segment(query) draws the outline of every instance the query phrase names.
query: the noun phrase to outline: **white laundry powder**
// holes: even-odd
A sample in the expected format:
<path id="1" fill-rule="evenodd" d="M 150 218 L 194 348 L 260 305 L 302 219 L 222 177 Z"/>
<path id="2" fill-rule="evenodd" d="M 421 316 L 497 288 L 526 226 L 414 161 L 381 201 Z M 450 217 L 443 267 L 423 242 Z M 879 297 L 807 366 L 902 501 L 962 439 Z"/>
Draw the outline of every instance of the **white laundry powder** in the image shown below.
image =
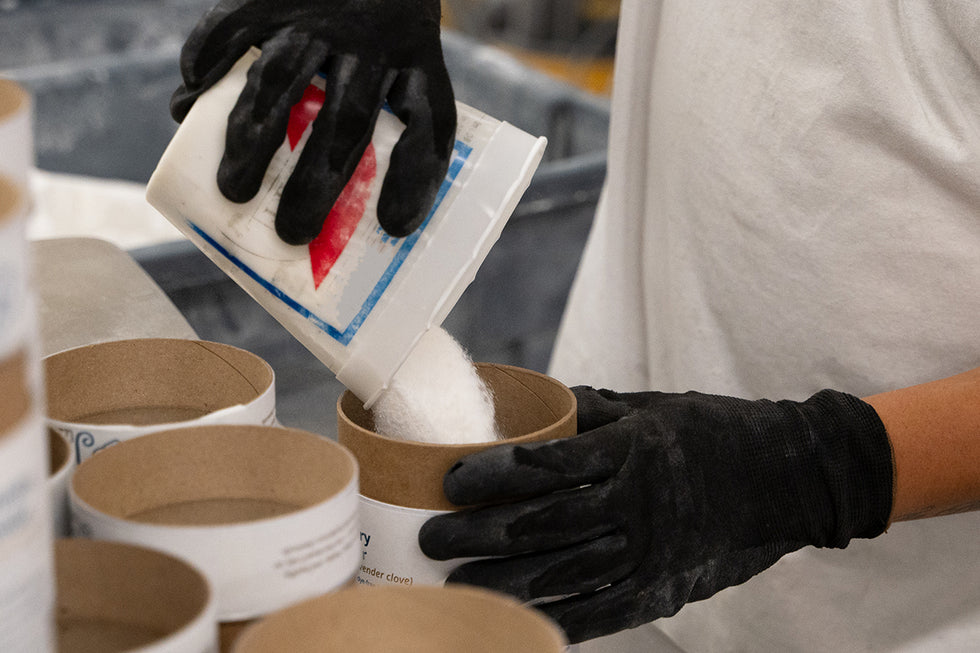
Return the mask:
<path id="1" fill-rule="evenodd" d="M 406 360 L 396 373 L 388 387 L 379 397 L 373 406 L 375 429 L 379 434 L 396 439 L 442 444 L 456 444 L 490 442 L 499 439 L 491 393 L 479 376 L 468 354 L 456 340 L 442 328 L 436 327 L 425 332 Z"/>

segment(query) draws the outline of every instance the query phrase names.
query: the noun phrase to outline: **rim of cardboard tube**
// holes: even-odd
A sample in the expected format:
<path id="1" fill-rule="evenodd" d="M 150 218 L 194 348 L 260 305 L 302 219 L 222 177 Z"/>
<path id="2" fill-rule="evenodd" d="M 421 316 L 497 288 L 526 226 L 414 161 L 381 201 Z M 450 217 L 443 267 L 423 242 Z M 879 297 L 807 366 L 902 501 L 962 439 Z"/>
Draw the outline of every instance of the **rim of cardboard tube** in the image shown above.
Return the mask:
<path id="1" fill-rule="evenodd" d="M 69 495 L 73 532 L 98 538 L 134 542 L 165 550 L 187 559 L 202 568 L 213 583 L 217 597 L 217 618 L 224 622 L 251 619 L 308 597 L 335 589 L 352 579 L 361 553 L 357 545 L 357 463 L 352 454 L 336 442 L 315 433 L 284 427 L 245 425 L 210 425 L 158 431 L 113 445 L 80 463 L 71 477 Z"/>
<path id="2" fill-rule="evenodd" d="M 217 641 L 214 592 L 205 575 L 183 559 L 162 551 L 132 544 L 80 538 L 60 538 L 55 541 L 55 562 L 57 593 L 57 623 L 60 639 L 66 645 L 73 643 L 82 650 L 97 650 L 105 646 L 117 645 L 119 636 L 142 638 L 139 650 L 179 651 Z"/>
<path id="3" fill-rule="evenodd" d="M 88 416 L 99 411 L 122 410 L 151 406 L 187 405 L 200 413 L 195 419 L 226 408 L 250 403 L 274 387 L 275 374 L 268 362 L 252 352 L 227 344 L 198 339 L 166 338 L 135 338 L 107 341 L 79 346 L 48 355 L 42 361 L 45 375 L 48 418 L 69 424 L 123 425 L 130 421 L 94 421 Z M 174 357 L 188 366 L 172 365 Z M 162 425 L 190 420 L 155 422 Z M 85 374 L 89 381 L 79 379 Z"/>
<path id="4" fill-rule="evenodd" d="M 201 527 L 205 528 L 268 523 L 323 504 L 342 494 L 358 477 L 357 460 L 347 449 L 332 440 L 303 430 L 278 426 L 244 425 L 203 425 L 158 431 L 116 444 L 85 460 L 76 467 L 70 483 L 72 495 L 96 512 L 120 520 L 164 528 Z M 240 499 L 279 502 L 284 508 L 280 514 L 215 523 L 201 522 L 159 522 L 141 516 L 175 505 L 190 505 L 197 501 L 223 501 Z M 141 487 L 138 493 L 119 491 L 127 487 Z M 288 448 L 289 457 L 281 455 Z"/>
<path id="5" fill-rule="evenodd" d="M 370 588 L 358 587 L 343 590 L 303 602 L 275 613 L 248 627 L 235 643 L 231 653 L 274 653 L 287 649 L 295 653 L 363 651 L 367 653 L 378 653 L 394 650 L 424 650 L 433 653 L 455 653 L 459 651 L 478 653 L 505 651 L 516 653 L 561 653 L 567 647 L 567 640 L 557 625 L 543 614 L 501 594 L 475 587 L 453 586 L 436 587 L 420 586 L 410 587 L 383 586 Z"/>
<path id="6" fill-rule="evenodd" d="M 470 444 L 441 444 L 393 439 L 374 432 L 371 413 L 353 393 L 346 391 L 337 401 L 338 441 L 354 454 L 360 467 L 360 492 L 365 497 L 401 507 L 435 510 L 452 510 L 460 508 L 447 500 L 443 492 L 442 479 L 448 469 L 462 456 L 499 445 L 542 441 L 572 436 L 577 432 L 577 408 L 575 396 L 569 388 L 552 377 L 520 367 L 490 363 L 475 363 L 478 373 L 488 384 L 494 397 L 499 426 L 505 438 L 494 442 Z M 498 401 L 502 399 L 511 402 L 503 407 Z"/>

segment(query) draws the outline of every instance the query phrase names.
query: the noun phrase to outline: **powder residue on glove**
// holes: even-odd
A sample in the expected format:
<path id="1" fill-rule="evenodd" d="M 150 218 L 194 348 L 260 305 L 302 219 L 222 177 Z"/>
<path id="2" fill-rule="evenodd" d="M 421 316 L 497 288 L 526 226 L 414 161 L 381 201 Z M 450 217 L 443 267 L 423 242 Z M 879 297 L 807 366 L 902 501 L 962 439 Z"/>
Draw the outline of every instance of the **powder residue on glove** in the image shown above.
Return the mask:
<path id="1" fill-rule="evenodd" d="M 491 393 L 478 375 L 470 357 L 458 342 L 442 328 L 436 327 L 426 332 L 373 406 L 375 429 L 379 434 L 396 439 L 442 444 L 456 444 L 490 442 L 499 439 Z"/>

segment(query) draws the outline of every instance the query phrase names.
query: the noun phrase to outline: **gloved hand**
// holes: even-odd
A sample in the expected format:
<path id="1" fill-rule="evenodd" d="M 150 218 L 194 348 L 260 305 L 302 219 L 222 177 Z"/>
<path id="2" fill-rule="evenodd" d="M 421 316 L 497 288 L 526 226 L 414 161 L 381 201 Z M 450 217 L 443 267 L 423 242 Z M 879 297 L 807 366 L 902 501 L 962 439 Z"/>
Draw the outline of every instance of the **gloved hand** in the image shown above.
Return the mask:
<path id="1" fill-rule="evenodd" d="M 282 194 L 276 218 L 276 233 L 289 244 L 306 244 L 316 237 L 329 211 L 352 174 L 371 138 L 376 118 L 385 101 L 407 128 L 393 150 L 379 200 L 378 215 L 382 228 L 395 237 L 405 236 L 418 228 L 429 210 L 446 172 L 455 139 L 456 117 L 453 93 L 440 46 L 440 0 L 221 0 L 201 19 L 185 43 L 181 55 L 182 84 L 171 100 L 171 115 L 180 123 L 198 96 L 220 80 L 251 45 L 261 49 L 262 55 L 249 71 L 247 83 L 229 117 L 225 151 L 217 176 L 220 191 L 231 201 L 246 202 L 256 194 L 274 151 L 284 142 L 290 112 L 317 70 L 326 76 L 326 101 L 313 124 L 313 131 Z"/>
<path id="2" fill-rule="evenodd" d="M 419 542 L 425 554 L 438 560 L 469 556 L 507 556 L 465 563 L 450 574 L 449 581 L 490 587 L 526 600 L 552 598 L 536 605 L 562 626 L 573 644 L 675 614 L 686 603 L 702 599 L 765 570 L 785 554 L 805 546 L 845 547 L 852 537 L 874 537 L 884 531 L 891 511 L 893 472 L 890 444 L 880 419 L 869 405 L 850 395 L 824 390 L 804 402 L 753 401 L 700 394 L 618 393 L 582 387 L 574 388 L 579 404 L 577 437 L 529 445 L 502 445 L 462 458 L 444 477 L 445 495 L 457 505 L 492 504 L 429 519 L 420 531 Z"/>

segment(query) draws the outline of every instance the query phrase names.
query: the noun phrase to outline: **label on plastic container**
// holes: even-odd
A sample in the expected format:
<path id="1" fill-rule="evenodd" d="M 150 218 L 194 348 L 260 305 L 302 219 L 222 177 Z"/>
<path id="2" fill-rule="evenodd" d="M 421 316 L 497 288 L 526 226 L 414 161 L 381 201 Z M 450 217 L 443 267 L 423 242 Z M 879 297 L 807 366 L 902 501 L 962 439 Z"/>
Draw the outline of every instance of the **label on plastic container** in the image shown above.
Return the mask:
<path id="1" fill-rule="evenodd" d="M 322 81 L 316 77 L 291 112 L 286 139 L 271 161 L 257 196 L 239 205 L 222 197 L 215 179 L 223 151 L 227 116 L 245 83 L 247 69 L 259 55 L 254 49 L 242 58 L 223 79 L 198 99 L 171 142 L 147 186 L 147 200 L 154 206 L 338 376 L 368 406 L 377 398 L 424 330 L 441 323 L 475 273 L 518 202 L 544 152 L 545 141 L 457 102 L 457 136 L 449 168 L 430 211 L 419 228 L 405 238 L 392 238 L 381 229 L 375 214 L 392 149 L 405 128 L 391 112 L 381 111 L 371 140 L 350 180 L 326 218 L 320 235 L 307 246 L 288 246 L 277 237 L 274 224 L 281 193 L 309 137 L 310 126 L 325 100 Z"/>
<path id="2" fill-rule="evenodd" d="M 284 266 L 295 254 L 291 251 L 283 251 L 280 258 L 268 258 L 268 242 L 276 240 L 274 221 L 279 199 L 278 193 L 268 193 L 249 219 L 235 222 L 218 232 L 189 219 L 188 226 L 202 239 L 220 253 L 232 264 L 324 334 L 341 345 L 348 345 L 379 302 L 418 242 L 456 180 L 473 148 L 457 140 L 450 165 L 428 217 L 416 231 L 404 238 L 392 238 L 374 221 L 361 219 L 364 215 L 375 213 L 384 173 L 387 169 L 391 151 L 402 129 L 396 117 L 383 111 L 378 118 L 379 128 L 375 140 L 368 146 L 351 179 L 328 216 L 321 234 L 308 245 L 308 260 L 297 266 Z M 307 129 L 302 138 L 279 150 L 269 166 L 269 173 L 278 178 L 288 178 L 297 159 L 293 154 L 309 138 Z M 322 90 L 317 98 L 305 99 L 314 115 L 322 101 Z M 239 247 L 236 253 L 229 248 L 229 240 Z M 295 108 L 290 129 L 297 124 Z M 479 132 L 481 125 L 475 125 L 474 132 Z"/>
<path id="3" fill-rule="evenodd" d="M 47 472 L 47 438 L 40 416 L 32 414 L 12 431 L 0 435 L 0 652 L 35 652 L 54 651 L 54 607 L 55 599 L 51 521 L 48 511 L 48 500 L 45 483 Z"/>
<path id="4" fill-rule="evenodd" d="M 446 511 L 408 508 L 385 503 L 361 495 L 360 500 L 360 512 L 362 557 L 357 576 L 357 583 L 365 585 L 425 585 L 438 586 L 443 584 L 451 571 L 463 561 L 459 560 L 439 561 L 427 557 L 418 546 L 418 534 L 423 524 L 431 517 L 446 513 Z"/>

